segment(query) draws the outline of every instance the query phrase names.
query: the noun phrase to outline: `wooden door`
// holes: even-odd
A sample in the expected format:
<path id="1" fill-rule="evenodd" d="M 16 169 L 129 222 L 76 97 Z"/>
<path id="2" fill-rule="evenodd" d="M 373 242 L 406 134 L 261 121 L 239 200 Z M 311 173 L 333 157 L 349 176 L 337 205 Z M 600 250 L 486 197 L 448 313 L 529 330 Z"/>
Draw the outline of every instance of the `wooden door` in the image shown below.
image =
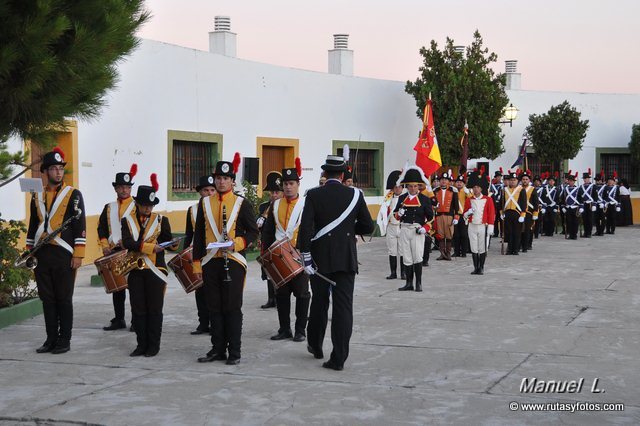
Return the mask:
<path id="1" fill-rule="evenodd" d="M 263 146 L 262 153 L 262 173 L 261 180 L 263 188 L 266 183 L 266 178 L 267 174 L 273 171 L 281 172 L 285 165 L 285 161 L 286 147 L 272 146 Z"/>

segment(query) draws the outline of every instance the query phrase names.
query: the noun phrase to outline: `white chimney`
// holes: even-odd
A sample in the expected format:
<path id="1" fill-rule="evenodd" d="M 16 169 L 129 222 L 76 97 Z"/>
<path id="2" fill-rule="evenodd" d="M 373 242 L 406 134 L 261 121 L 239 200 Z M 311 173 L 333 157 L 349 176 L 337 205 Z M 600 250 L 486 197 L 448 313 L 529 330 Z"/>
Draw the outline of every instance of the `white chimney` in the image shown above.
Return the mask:
<path id="1" fill-rule="evenodd" d="M 454 46 L 453 49 L 456 53 L 460 53 L 460 54 L 464 55 L 466 47 L 464 46 Z"/>
<path id="2" fill-rule="evenodd" d="M 348 34 L 334 34 L 334 49 L 328 51 L 328 72 L 332 74 L 336 74 L 350 76 L 354 75 L 353 74 L 354 51 L 348 49 Z"/>
<path id="3" fill-rule="evenodd" d="M 214 31 L 209 33 L 209 51 L 212 53 L 220 54 L 225 56 L 236 57 L 236 34 L 231 31 L 231 21 L 229 16 L 215 16 L 214 21 Z"/>
<path id="4" fill-rule="evenodd" d="M 517 60 L 506 60 L 505 63 L 505 71 L 506 81 L 505 90 L 521 90 L 521 74 L 517 72 Z"/>

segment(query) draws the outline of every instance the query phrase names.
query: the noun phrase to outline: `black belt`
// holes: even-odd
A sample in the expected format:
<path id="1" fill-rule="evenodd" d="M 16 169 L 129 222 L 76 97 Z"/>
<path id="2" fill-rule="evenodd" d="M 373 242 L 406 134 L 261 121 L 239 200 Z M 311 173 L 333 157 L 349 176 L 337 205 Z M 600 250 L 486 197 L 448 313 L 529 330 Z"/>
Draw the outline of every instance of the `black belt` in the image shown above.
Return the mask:
<path id="1" fill-rule="evenodd" d="M 436 213 L 436 216 L 452 216 L 450 217 L 454 216 L 453 214 L 449 213 Z"/>

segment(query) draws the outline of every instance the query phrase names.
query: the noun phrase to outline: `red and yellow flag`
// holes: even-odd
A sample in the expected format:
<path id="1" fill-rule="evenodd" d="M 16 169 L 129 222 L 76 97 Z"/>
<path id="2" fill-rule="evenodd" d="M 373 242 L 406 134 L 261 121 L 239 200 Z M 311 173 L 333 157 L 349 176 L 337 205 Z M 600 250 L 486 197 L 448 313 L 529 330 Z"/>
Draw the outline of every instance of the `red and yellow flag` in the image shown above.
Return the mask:
<path id="1" fill-rule="evenodd" d="M 429 98 L 425 107 L 423 119 L 423 126 L 418 140 L 414 148 L 416 152 L 416 165 L 420 167 L 426 176 L 429 176 L 436 172 L 442 165 L 441 157 L 437 141 L 433 119 L 432 102 Z"/>

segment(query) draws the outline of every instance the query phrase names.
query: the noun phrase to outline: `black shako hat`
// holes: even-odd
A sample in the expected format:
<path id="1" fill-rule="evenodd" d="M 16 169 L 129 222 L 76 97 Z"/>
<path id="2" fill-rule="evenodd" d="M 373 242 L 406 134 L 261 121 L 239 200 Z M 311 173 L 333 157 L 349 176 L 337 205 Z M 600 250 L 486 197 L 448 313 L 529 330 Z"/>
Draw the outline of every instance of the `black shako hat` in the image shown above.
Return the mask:
<path id="1" fill-rule="evenodd" d="M 138 204 L 145 206 L 156 205 L 160 202 L 156 194 L 158 190 L 159 186 L 157 179 L 157 176 L 154 172 L 150 177 L 151 182 L 151 186 L 143 185 L 138 186 L 137 193 L 134 199 Z"/>
<path id="2" fill-rule="evenodd" d="M 300 158 L 296 156 L 295 163 L 295 167 L 291 168 L 286 168 L 282 169 L 282 178 L 283 182 L 286 181 L 299 181 L 302 177 L 302 170 Z"/>
<path id="3" fill-rule="evenodd" d="M 197 186 L 195 188 L 198 192 L 202 189 L 206 187 L 211 186 L 215 187 L 213 175 L 205 175 L 207 176 L 202 176 L 199 178 L 199 182 Z"/>
<path id="4" fill-rule="evenodd" d="M 282 182 L 282 176 L 278 171 L 272 171 L 267 174 L 266 179 L 266 184 L 262 191 L 283 191 Z"/>
<path id="5" fill-rule="evenodd" d="M 66 166 L 66 162 L 63 161 L 65 156 L 63 151 L 59 147 L 55 147 L 52 151 L 47 153 L 42 156 L 42 163 L 40 167 L 40 171 L 41 173 L 50 167 L 55 165 L 59 165 Z"/>
<path id="6" fill-rule="evenodd" d="M 217 161 L 213 176 L 226 176 L 231 178 L 235 180 L 241 160 L 240 154 L 236 151 L 232 162 L 224 161 Z"/>
<path id="7" fill-rule="evenodd" d="M 324 164 L 321 166 L 322 170 L 333 172 L 346 172 L 348 169 L 344 157 L 333 155 L 328 155 Z"/>
<path id="8" fill-rule="evenodd" d="M 488 175 L 484 174 L 479 171 L 474 171 L 468 176 L 467 187 L 472 188 L 475 186 L 479 186 L 481 189 L 483 194 L 487 196 L 489 184 Z"/>
<path id="9" fill-rule="evenodd" d="M 386 183 L 386 190 L 393 190 L 396 185 L 401 172 L 400 170 L 393 170 L 388 176 Z"/>
<path id="10" fill-rule="evenodd" d="M 410 166 L 402 171 L 402 172 L 398 178 L 396 185 L 418 184 L 423 183 L 421 184 L 429 185 L 429 183 L 421 168 L 417 166 Z"/>
<path id="11" fill-rule="evenodd" d="M 120 172 L 116 174 L 114 182 L 112 182 L 112 186 L 115 187 L 119 185 L 126 185 L 131 186 L 134 184 L 133 179 L 137 173 L 137 163 L 132 164 L 128 173 L 124 172 Z"/>

